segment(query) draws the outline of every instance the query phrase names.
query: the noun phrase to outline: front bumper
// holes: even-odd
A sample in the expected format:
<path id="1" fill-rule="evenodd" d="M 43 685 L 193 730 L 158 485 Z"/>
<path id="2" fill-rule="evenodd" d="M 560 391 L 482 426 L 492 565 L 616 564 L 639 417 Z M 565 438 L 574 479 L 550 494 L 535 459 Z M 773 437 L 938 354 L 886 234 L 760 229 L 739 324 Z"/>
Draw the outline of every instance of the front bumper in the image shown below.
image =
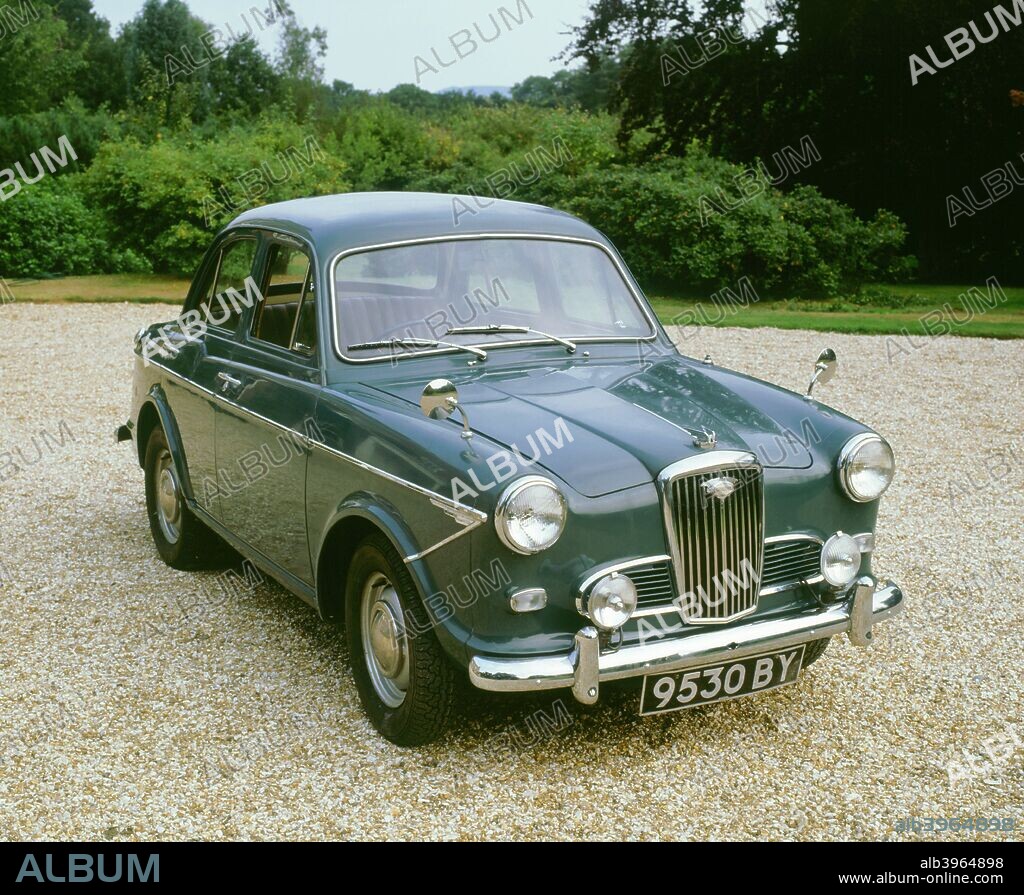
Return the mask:
<path id="1" fill-rule="evenodd" d="M 571 688 L 576 699 L 583 704 L 597 703 L 600 682 L 651 674 L 673 672 L 697 666 L 710 665 L 846 633 L 855 645 L 866 646 L 872 641 L 872 625 L 902 611 L 903 594 L 898 585 L 864 576 L 857 581 L 852 597 L 838 603 L 778 619 L 755 620 L 734 628 L 710 629 L 673 639 L 668 639 L 602 652 L 598 631 L 590 625 L 577 632 L 573 649 L 565 655 L 518 658 L 473 657 L 469 667 L 470 680 L 479 689 L 494 691 L 528 691 Z"/>

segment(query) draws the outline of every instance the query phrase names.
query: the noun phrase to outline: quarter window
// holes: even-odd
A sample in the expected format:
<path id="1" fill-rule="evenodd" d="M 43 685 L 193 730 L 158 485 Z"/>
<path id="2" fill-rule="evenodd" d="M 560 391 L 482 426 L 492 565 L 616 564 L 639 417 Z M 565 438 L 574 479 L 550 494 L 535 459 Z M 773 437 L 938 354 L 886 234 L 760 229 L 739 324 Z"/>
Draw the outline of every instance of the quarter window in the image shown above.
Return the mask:
<path id="1" fill-rule="evenodd" d="M 255 339 L 304 354 L 314 354 L 316 343 L 316 308 L 312 277 L 312 268 L 309 255 L 301 248 L 274 241 L 269 250 L 265 292 L 253 319 L 252 334 Z"/>
<path id="2" fill-rule="evenodd" d="M 213 286 L 206 300 L 210 324 L 235 332 L 244 309 L 253 303 L 257 290 L 256 283 L 251 279 L 257 244 L 256 238 L 243 238 L 231 242 L 222 249 Z"/>

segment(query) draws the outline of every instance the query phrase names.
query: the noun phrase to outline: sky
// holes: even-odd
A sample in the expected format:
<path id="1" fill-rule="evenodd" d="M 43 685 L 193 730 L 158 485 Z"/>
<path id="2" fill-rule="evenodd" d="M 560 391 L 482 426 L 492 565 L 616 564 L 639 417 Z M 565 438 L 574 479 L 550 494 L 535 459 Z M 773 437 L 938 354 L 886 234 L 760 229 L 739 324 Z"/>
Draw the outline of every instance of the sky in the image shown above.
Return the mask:
<path id="1" fill-rule="evenodd" d="M 429 91 L 468 86 L 511 86 L 531 75 L 551 75 L 565 64 L 551 60 L 570 43 L 565 31 L 584 20 L 589 0 L 369 0 L 290 0 L 300 23 L 307 27 L 322 26 L 328 33 L 328 52 L 324 62 L 326 83 L 337 79 L 349 82 L 361 89 L 386 91 L 400 83 L 415 83 Z M 214 27 L 244 33 L 254 18 L 248 11 L 254 7 L 265 11 L 270 0 L 185 0 L 193 13 Z M 110 21 L 114 33 L 140 10 L 143 0 L 93 0 L 97 13 Z M 464 58 L 443 69 L 432 52 L 447 64 L 458 58 L 449 38 L 466 28 L 479 47 L 471 54 L 468 41 L 462 49 Z M 274 24 L 257 36 L 265 50 L 273 51 L 277 41 Z M 500 25 L 501 36 L 486 44 L 477 37 L 475 25 L 488 40 L 495 34 L 495 21 Z M 435 70 L 415 62 L 418 55 Z M 498 12 L 503 6 L 507 13 L 504 17 Z"/>

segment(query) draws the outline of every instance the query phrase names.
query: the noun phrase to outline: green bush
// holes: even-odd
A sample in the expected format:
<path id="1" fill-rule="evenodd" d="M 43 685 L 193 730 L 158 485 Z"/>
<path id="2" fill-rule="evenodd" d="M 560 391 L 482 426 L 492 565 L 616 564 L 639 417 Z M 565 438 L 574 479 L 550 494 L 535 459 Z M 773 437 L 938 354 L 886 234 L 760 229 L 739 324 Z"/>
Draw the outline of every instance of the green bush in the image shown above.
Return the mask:
<path id="1" fill-rule="evenodd" d="M 115 128 L 113 118 L 104 112 L 88 112 L 75 100 L 69 100 L 61 107 L 46 111 L 0 118 L 0 145 L 3 149 L 4 168 L 20 160 L 27 171 L 32 172 L 34 168 L 29 160 L 30 155 L 45 145 L 57 152 L 59 136 L 67 136 L 78 158 L 70 161 L 68 170 L 84 170 L 92 161 L 101 143 Z"/>
<path id="2" fill-rule="evenodd" d="M 266 120 L 253 127 L 228 129 L 211 140 L 195 139 L 189 134 L 176 134 L 146 146 L 133 139 L 103 145 L 86 177 L 88 195 L 109 222 L 110 232 L 117 245 L 147 258 L 157 272 L 191 274 L 214 234 L 242 211 L 254 206 L 300 197 L 349 191 L 350 187 L 334 136 L 316 135 L 314 131 L 291 122 Z M 317 141 L 318 151 L 305 142 L 312 137 Z"/>
<path id="3" fill-rule="evenodd" d="M 55 115 L 0 123 L 0 135 L 27 146 L 53 128 L 78 133 L 87 156 L 96 156 L 84 175 L 63 175 L 27 189 L 7 203 L 0 226 L 0 271 L 9 275 L 146 270 L 190 274 L 215 233 L 245 208 L 290 198 L 358 190 L 406 190 L 509 195 L 514 199 L 545 203 L 577 214 L 612 237 L 641 282 L 670 290 L 722 288 L 748 275 L 760 293 L 824 298 L 855 295 L 864 281 L 899 282 L 913 273 L 915 261 L 902 253 L 907 228 L 886 210 L 867 221 L 807 185 L 781 190 L 743 180 L 744 168 L 714 157 L 695 143 L 684 156 L 637 162 L 646 153 L 642 136 L 624 147 L 616 143 L 617 120 L 608 114 L 510 105 L 447 104 L 428 114 L 381 97 L 363 96 L 347 100 L 325 117 L 300 126 L 284 111 L 271 111 L 255 123 L 153 132 L 151 136 L 70 106 Z M 308 138 L 315 137 L 319 151 L 310 159 Z"/>
<path id="4" fill-rule="evenodd" d="M 48 177 L 33 185 L 23 187 L 21 191 L 4 202 L 0 216 L 0 277 L 38 277 L 113 272 L 102 224 L 88 209 L 74 183 L 76 178 L 65 175 L 60 177 Z"/>
<path id="5" fill-rule="evenodd" d="M 587 172 L 576 178 L 556 177 L 545 180 L 542 200 L 577 214 L 606 233 L 619 247 L 638 279 L 658 286 L 720 288 L 748 275 L 759 291 L 803 295 L 835 295 L 857 287 L 866 280 L 887 277 L 904 261 L 898 254 L 906 235 L 903 226 L 890 214 L 881 214 L 870 223 L 858 219 L 848 207 L 821 196 L 815 188 L 803 186 L 786 193 L 763 185 L 759 194 L 752 188 L 745 202 L 736 180 L 744 169 L 712 157 L 695 145 L 686 157 L 642 169 L 616 166 Z"/>

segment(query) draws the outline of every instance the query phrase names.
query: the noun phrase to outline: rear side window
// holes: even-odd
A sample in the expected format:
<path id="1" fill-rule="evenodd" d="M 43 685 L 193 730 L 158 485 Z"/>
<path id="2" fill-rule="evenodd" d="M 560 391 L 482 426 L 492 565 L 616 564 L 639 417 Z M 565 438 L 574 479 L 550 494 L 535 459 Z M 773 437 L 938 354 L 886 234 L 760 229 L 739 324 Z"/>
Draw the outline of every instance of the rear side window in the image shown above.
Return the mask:
<path id="1" fill-rule="evenodd" d="M 211 290 L 204 301 L 209 309 L 209 324 L 234 332 L 250 297 L 255 292 L 255 284 L 251 280 L 258 241 L 254 238 L 245 238 L 232 241 L 222 248 Z"/>
<path id="2" fill-rule="evenodd" d="M 264 293 L 253 319 L 252 332 L 253 338 L 290 350 L 309 355 L 314 352 L 316 343 L 315 299 L 313 290 L 311 261 L 305 250 L 299 247 L 274 242 L 269 249 Z"/>

